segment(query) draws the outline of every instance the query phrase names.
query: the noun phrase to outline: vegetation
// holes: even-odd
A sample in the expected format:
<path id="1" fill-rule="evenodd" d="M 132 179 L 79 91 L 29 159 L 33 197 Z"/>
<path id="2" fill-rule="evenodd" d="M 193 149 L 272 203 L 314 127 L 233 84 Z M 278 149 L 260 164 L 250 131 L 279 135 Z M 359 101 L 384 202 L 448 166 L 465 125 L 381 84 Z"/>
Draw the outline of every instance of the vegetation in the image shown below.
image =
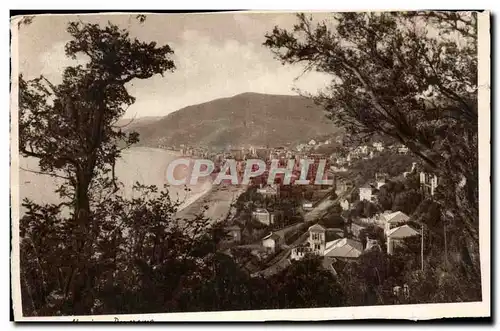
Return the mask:
<path id="1" fill-rule="evenodd" d="M 255 309 L 271 309 L 380 304 L 467 301 L 479 300 L 481 295 L 478 247 L 476 16 L 468 13 L 344 13 L 333 15 L 337 22 L 335 31 L 325 23 L 315 24 L 304 15 L 299 15 L 297 25 L 291 32 L 277 28 L 267 36 L 266 45 L 285 63 L 305 62 L 310 68 L 334 75 L 331 87 L 315 97 L 315 101 L 327 109 L 333 122 L 360 137 L 377 134 L 404 143 L 442 182 L 434 197 L 423 200 L 412 177 L 405 183 L 391 182 L 379 192 L 380 206 L 412 213 L 423 227 L 426 240 L 424 261 L 419 258 L 420 243 L 410 240 L 391 257 L 383 251 L 367 251 L 356 261 L 335 266 L 338 276 L 324 269 L 319 258 L 310 256 L 267 278 L 251 277 L 236 261 L 244 260 L 248 250 L 234 250 L 234 258 L 217 250 L 218 244 L 227 235 L 221 226 L 208 227 L 202 214 L 186 226 L 174 218 L 178 204 L 170 200 L 168 191 L 152 186 L 135 185 L 138 198 L 126 199 L 117 194 L 120 185 L 114 173 L 114 165 L 123 148 L 139 141 L 138 133 L 121 131 L 115 124 L 135 99 L 127 91 L 126 84 L 136 79 L 146 79 L 173 71 L 172 48 L 132 39 L 127 32 L 111 24 L 104 26 L 72 21 L 66 30 L 71 37 L 65 48 L 67 57 L 84 55 L 87 64 L 65 68 L 61 84 L 54 84 L 42 76 L 28 81 L 19 76 L 19 146 L 22 156 L 38 158 L 41 172 L 64 180 L 57 191 L 62 203 L 41 205 L 29 200 L 22 202 L 27 211 L 20 221 L 20 273 L 23 313 L 27 316 L 104 314 Z M 258 227 L 251 219 L 251 213 L 257 205 L 283 211 L 284 226 L 293 219 L 300 203 L 292 198 L 280 200 L 266 199 L 250 189 L 236 201 L 237 215 L 245 225 L 242 235 Z M 355 216 L 373 215 L 377 207 L 368 202 L 358 202 L 347 223 Z M 342 227 L 346 224 L 337 205 L 330 216 L 321 221 L 328 226 Z M 400 163 L 387 163 L 387 172 L 406 170 L 411 157 L 401 157 Z M 281 105 L 307 108 L 303 97 L 276 101 Z M 425 18 L 440 34 L 439 38 L 429 36 L 418 23 Z M 361 237 L 383 240 L 380 230 L 369 228 L 362 231 Z M 393 287 L 407 284 L 411 290 L 411 296 L 394 295 Z M 236 96 L 245 102 L 255 97 L 260 105 L 268 103 L 255 96 Z M 461 36 L 465 43 L 456 44 L 451 34 Z M 365 176 L 367 169 L 360 162 L 359 176 Z M 210 143 L 225 142 L 226 137 L 218 137 Z M 279 137 L 285 140 L 295 133 L 291 131 Z M 293 233 L 286 238 L 288 242 L 298 235 Z"/>
<path id="2" fill-rule="evenodd" d="M 360 159 L 353 162 L 348 171 L 348 179 L 358 183 L 361 185 L 370 180 L 376 179 L 376 174 L 385 174 L 391 177 L 399 176 L 405 172 L 410 171 L 412 164 L 419 160 L 413 155 L 396 154 L 393 152 L 385 151 L 375 155 L 372 159 Z"/>
<path id="3" fill-rule="evenodd" d="M 388 210 L 397 211 L 401 211 L 408 215 L 412 215 L 424 198 L 420 188 L 416 173 L 412 173 L 402 181 L 389 181 L 379 189 L 377 196 L 379 206 L 382 211 Z"/>
<path id="4" fill-rule="evenodd" d="M 389 137 L 405 145 L 429 170 L 441 179 L 442 194 L 434 198 L 440 207 L 441 219 L 449 224 L 449 237 L 455 238 L 453 250 L 462 256 L 455 270 L 467 270 L 463 277 L 471 277 L 480 284 L 478 205 L 478 159 L 477 50 L 477 17 L 475 13 L 465 12 L 387 12 L 383 13 L 344 13 L 332 14 L 333 25 L 326 21 L 317 23 L 304 14 L 298 15 L 298 20 L 293 29 L 287 30 L 277 27 L 266 36 L 265 44 L 281 62 L 289 64 L 302 63 L 310 69 L 332 75 L 331 85 L 312 98 L 329 112 L 329 116 L 336 125 L 342 126 L 350 133 L 362 138 L 375 134 Z M 476 299 L 481 292 L 477 292 L 470 300 Z M 427 33 L 432 29 L 435 33 Z"/>
<path id="5" fill-rule="evenodd" d="M 138 134 L 125 133 L 113 125 L 134 100 L 123 85 L 134 79 L 145 79 L 174 69 L 174 64 L 169 58 L 173 52 L 168 45 L 160 46 L 131 39 L 126 31 L 110 24 L 104 28 L 94 24 L 70 23 L 67 30 L 73 38 L 66 46 L 67 56 L 84 53 L 88 58 L 88 64 L 65 68 L 62 83 L 56 86 L 43 77 L 29 81 L 19 78 L 20 128 L 20 148 L 22 155 L 36 157 L 44 174 L 65 179 L 58 190 L 62 203 L 42 205 L 27 200 L 23 204 L 27 211 L 20 221 L 21 288 L 24 316 L 145 313 L 179 311 L 280 308 L 341 305 L 343 297 L 338 284 L 331 274 L 322 270 L 319 260 L 307 260 L 269 279 L 253 279 L 227 255 L 218 252 L 217 245 L 227 235 L 221 226 L 209 227 L 202 215 L 185 226 L 173 218 L 179 204 L 170 200 L 168 191 L 137 183 L 134 188 L 137 198 L 125 199 L 116 192 L 120 185 L 114 174 L 114 165 L 122 148 L 138 141 Z M 288 211 L 298 204 L 292 200 L 279 202 L 263 200 L 262 203 Z M 256 192 L 247 192 L 236 204 L 242 210 L 249 209 Z"/>

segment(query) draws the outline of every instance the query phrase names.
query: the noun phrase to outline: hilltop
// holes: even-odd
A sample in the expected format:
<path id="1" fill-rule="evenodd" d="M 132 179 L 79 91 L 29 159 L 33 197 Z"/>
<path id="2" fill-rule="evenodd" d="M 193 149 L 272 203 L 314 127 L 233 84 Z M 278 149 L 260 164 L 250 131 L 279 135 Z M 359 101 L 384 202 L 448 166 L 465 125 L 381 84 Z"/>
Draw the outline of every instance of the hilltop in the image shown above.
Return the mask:
<path id="1" fill-rule="evenodd" d="M 305 141 L 312 138 L 328 136 L 332 136 L 341 131 L 326 118 L 323 109 L 316 105 L 309 99 L 300 96 L 260 94 L 256 93 L 244 93 L 231 97 L 218 99 L 203 103 L 186 107 L 158 119 L 143 121 L 139 121 L 131 128 L 140 134 L 140 145 L 147 146 L 156 146 L 160 145 L 177 146 L 181 144 L 203 146 L 218 146 L 216 147 L 251 145 L 262 146 L 276 146 L 292 144 Z"/>

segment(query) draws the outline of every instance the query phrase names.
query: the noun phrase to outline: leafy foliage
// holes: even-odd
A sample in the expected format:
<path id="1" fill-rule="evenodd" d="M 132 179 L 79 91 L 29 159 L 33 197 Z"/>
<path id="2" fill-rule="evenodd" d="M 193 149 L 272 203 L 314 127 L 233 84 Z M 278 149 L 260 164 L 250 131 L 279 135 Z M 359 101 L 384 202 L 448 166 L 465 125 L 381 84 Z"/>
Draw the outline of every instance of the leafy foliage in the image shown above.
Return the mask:
<path id="1" fill-rule="evenodd" d="M 166 187 L 146 186 L 136 183 L 132 199 L 125 198 L 118 193 L 120 185 L 114 174 L 114 165 L 122 149 L 138 141 L 138 135 L 132 132 L 124 133 L 114 124 L 134 100 L 124 85 L 134 79 L 144 79 L 175 69 L 169 57 L 173 52 L 168 45 L 162 46 L 130 39 L 128 32 L 113 25 L 102 27 L 92 24 L 70 23 L 67 30 L 73 39 L 66 44 L 66 55 L 72 57 L 83 53 L 87 58 L 87 64 L 64 69 L 62 84 L 55 85 L 43 77 L 29 81 L 19 78 L 20 129 L 20 148 L 22 156 L 37 157 L 43 173 L 65 179 L 57 191 L 62 199 L 60 204 L 40 205 L 26 199 L 23 204 L 27 211 L 20 221 L 21 290 L 24 316 L 143 313 L 177 311 L 253 309 L 300 307 L 336 304 L 343 300 L 338 285 L 332 275 L 320 269 L 320 263 L 307 261 L 277 275 L 282 284 L 275 280 L 253 279 L 228 256 L 220 252 L 218 244 L 228 236 L 222 225 L 209 226 L 203 214 L 188 223 L 179 222 L 174 217 L 180 202 L 171 200 Z M 248 192 L 235 203 L 240 211 L 252 212 L 254 201 L 276 209 L 293 209 L 299 204 L 292 199 L 277 202 L 259 198 L 254 192 Z M 317 278 L 302 286 L 308 271 L 317 272 Z"/>
<path id="2" fill-rule="evenodd" d="M 265 45 L 285 64 L 304 63 L 308 69 L 330 74 L 332 78 L 329 86 L 312 98 L 329 112 L 329 116 L 335 124 L 345 127 L 348 132 L 362 139 L 375 134 L 387 136 L 405 145 L 435 174 L 440 178 L 441 193 L 434 198 L 441 207 L 442 219 L 449 222 L 450 235 L 462 239 L 462 263 L 475 270 L 474 275 L 479 273 L 478 161 L 477 46 L 477 15 L 473 12 L 406 12 L 342 13 L 332 14 L 330 21 L 317 22 L 304 14 L 298 15 L 298 21 L 293 29 L 287 30 L 276 27 L 266 37 Z M 413 197 L 405 196 L 397 202 L 403 205 Z"/>

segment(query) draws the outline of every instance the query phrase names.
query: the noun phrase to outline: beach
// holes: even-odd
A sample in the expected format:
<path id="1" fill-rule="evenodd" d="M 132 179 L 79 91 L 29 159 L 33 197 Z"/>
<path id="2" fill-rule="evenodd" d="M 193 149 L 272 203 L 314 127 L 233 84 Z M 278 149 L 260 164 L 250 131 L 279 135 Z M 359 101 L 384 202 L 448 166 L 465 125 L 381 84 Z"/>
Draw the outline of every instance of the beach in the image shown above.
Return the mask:
<path id="1" fill-rule="evenodd" d="M 208 191 L 199 195 L 199 197 L 181 210 L 179 210 L 176 216 L 180 220 L 181 224 L 194 220 L 200 213 L 204 211 L 203 216 L 209 219 L 209 226 L 222 221 L 231 216 L 233 211 L 231 208 L 234 201 L 245 191 L 247 187 L 242 185 L 233 185 L 221 184 L 219 185 L 212 185 Z"/>

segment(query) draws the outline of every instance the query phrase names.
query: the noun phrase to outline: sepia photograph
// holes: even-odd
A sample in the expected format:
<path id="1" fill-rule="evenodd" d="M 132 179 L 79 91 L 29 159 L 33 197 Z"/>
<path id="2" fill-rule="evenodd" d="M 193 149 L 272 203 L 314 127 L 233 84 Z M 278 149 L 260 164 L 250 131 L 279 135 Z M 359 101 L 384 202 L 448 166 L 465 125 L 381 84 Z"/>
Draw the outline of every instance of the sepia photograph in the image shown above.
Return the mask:
<path id="1" fill-rule="evenodd" d="M 15 321 L 190 321 L 351 320 L 368 318 L 419 319 L 490 316 L 490 13 L 486 11 L 442 11 L 368 11 L 334 12 L 241 11 L 177 13 L 125 12 L 20 15 L 11 17 L 11 151 L 11 289 Z"/>

